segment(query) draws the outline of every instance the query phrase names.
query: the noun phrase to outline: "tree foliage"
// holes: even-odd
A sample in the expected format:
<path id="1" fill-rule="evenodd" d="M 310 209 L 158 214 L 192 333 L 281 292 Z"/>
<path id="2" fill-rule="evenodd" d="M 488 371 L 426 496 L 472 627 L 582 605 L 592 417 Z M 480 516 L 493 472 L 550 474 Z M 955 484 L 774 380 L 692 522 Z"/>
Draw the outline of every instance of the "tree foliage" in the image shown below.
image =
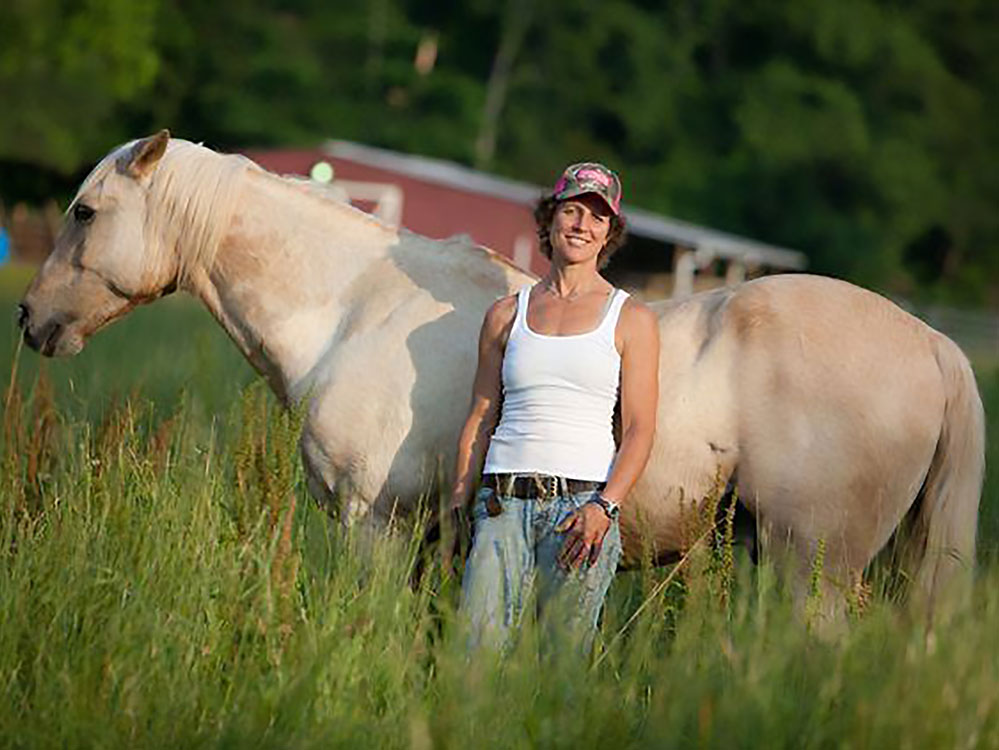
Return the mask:
<path id="1" fill-rule="evenodd" d="M 0 159 L 24 161 L 65 172 L 74 170 L 106 146 L 108 135 L 121 136 L 115 118 L 118 105 L 134 101 L 149 89 L 157 73 L 159 56 L 153 44 L 154 21 L 160 5 L 156 0 L 89 0 L 80 3 L 61 0 L 8 0 L 0 5 L 0 102 L 5 103 L 0 116 Z"/>
<path id="2" fill-rule="evenodd" d="M 807 251 L 814 269 L 909 293 L 921 288 L 939 296 L 999 302 L 995 279 L 999 276 L 999 178 L 989 166 L 999 154 L 995 90 L 999 90 L 999 7 L 990 0 L 867 0 L 772 2 L 761 0 L 706 0 L 659 3 L 652 0 L 439 0 L 364 0 L 348 4 L 311 0 L 93 0 L 77 4 L 48 0 L 14 0 L 0 11 L 0 94 L 9 107 L 0 121 L 0 160 L 19 160 L 68 172 L 85 166 L 116 142 L 162 127 L 221 148 L 310 144 L 335 136 L 464 162 L 546 184 L 565 162 L 586 158 L 604 159 L 624 173 L 628 200 L 649 208 Z M 436 57 L 430 71 L 413 63 L 420 49 Z"/>

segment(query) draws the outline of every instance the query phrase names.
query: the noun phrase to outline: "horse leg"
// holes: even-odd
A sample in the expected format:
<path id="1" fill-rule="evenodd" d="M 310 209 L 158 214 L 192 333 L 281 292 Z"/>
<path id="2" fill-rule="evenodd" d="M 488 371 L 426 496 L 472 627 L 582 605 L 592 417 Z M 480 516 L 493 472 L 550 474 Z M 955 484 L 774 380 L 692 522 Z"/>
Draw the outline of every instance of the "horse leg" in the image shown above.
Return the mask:
<path id="1" fill-rule="evenodd" d="M 858 594 L 859 571 L 852 568 L 844 558 L 842 549 L 823 540 L 810 540 L 797 537 L 788 530 L 776 530 L 765 525 L 759 532 L 763 561 L 772 566 L 790 597 L 795 616 L 821 638 L 834 638 L 845 632 L 851 607 Z"/>

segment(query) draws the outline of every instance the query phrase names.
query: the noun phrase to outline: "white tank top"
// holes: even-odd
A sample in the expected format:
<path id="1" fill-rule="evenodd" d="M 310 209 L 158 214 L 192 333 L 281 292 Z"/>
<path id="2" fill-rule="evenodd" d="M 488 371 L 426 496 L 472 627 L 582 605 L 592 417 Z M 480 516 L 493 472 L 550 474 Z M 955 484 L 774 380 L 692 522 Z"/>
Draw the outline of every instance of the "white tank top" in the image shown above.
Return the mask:
<path id="1" fill-rule="evenodd" d="M 615 289 L 599 326 L 588 333 L 560 336 L 537 334 L 527 326 L 530 286 L 519 291 L 516 317 L 509 336 L 502 365 L 503 401 L 501 419 L 491 438 L 483 473 L 538 473 L 590 481 L 607 481 L 616 453 L 612 422 L 619 388 L 620 356 L 615 345 L 616 324 L 628 293 Z"/>

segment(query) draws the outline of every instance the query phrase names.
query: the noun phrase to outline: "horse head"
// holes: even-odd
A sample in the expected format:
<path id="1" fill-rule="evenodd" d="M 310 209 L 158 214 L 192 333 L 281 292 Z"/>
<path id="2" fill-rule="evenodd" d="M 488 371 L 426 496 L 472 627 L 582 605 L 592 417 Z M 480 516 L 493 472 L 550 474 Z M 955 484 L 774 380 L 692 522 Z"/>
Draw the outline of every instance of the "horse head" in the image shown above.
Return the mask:
<path id="1" fill-rule="evenodd" d="M 164 129 L 157 134 L 119 147 L 107 155 L 86 179 L 68 209 L 53 250 L 28 289 L 18 308 L 18 319 L 26 344 L 48 356 L 74 355 L 80 351 L 91 334 L 129 312 L 134 307 L 174 290 L 178 278 L 179 258 L 164 245 L 162 236 L 149 230 L 150 188 L 171 137 Z"/>

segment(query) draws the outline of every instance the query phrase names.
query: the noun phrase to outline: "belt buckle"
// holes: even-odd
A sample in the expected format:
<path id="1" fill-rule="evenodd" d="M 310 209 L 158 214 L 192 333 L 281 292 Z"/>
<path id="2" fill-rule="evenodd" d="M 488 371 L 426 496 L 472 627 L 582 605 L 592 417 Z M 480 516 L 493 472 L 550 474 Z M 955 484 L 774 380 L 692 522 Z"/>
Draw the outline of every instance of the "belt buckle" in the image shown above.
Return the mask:
<path id="1" fill-rule="evenodd" d="M 540 475 L 534 474 L 533 478 L 538 490 L 539 499 L 542 503 L 546 502 L 551 498 L 557 496 L 558 492 L 558 485 L 559 481 L 557 477 L 549 475 Z"/>

